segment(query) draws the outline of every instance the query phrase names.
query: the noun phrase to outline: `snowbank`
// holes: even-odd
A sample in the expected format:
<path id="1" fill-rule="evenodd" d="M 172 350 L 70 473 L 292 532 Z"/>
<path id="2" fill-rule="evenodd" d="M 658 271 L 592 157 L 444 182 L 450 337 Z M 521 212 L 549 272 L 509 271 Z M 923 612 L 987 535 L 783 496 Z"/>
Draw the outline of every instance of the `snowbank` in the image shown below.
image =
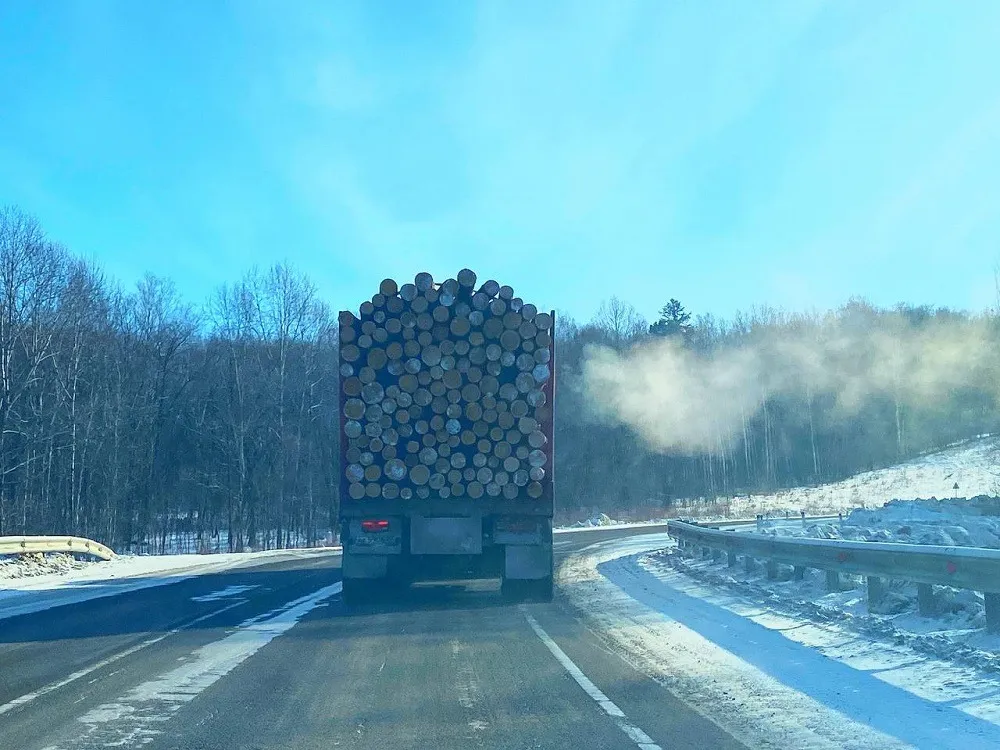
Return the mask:
<path id="1" fill-rule="evenodd" d="M 935 500 L 893 501 L 881 508 L 869 509 L 855 509 L 845 516 L 843 522 L 824 522 L 802 526 L 765 521 L 760 532 L 774 535 L 862 541 L 973 547 L 1000 549 L 1000 498 L 983 496 L 970 499 L 939 501 Z"/>
<path id="2" fill-rule="evenodd" d="M 92 562 L 79 560 L 68 554 L 56 553 L 53 554 L 29 554 L 13 556 L 0 557 L 0 581 L 6 581 L 23 578 L 35 578 L 46 575 L 67 575 L 70 571 L 86 569 Z"/>

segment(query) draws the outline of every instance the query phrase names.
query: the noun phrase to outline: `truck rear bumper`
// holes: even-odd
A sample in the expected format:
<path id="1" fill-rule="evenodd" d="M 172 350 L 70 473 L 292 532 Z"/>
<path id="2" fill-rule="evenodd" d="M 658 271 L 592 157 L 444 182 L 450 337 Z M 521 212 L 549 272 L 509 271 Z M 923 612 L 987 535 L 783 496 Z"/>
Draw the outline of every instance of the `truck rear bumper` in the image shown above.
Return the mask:
<path id="1" fill-rule="evenodd" d="M 551 522 L 546 517 L 502 516 L 484 518 L 476 513 L 465 516 L 431 516 L 411 512 L 408 516 L 371 520 L 348 519 L 344 523 L 343 578 L 375 579 L 386 578 L 404 581 L 474 578 L 501 578 L 508 580 L 538 581 L 552 576 L 552 549 Z"/>
<path id="2" fill-rule="evenodd" d="M 503 547 L 486 547 L 481 554 L 386 555 L 356 554 L 346 551 L 343 556 L 342 571 L 344 579 L 361 578 L 370 579 L 385 578 L 406 582 L 444 580 L 501 578 L 504 574 L 505 562 Z"/>

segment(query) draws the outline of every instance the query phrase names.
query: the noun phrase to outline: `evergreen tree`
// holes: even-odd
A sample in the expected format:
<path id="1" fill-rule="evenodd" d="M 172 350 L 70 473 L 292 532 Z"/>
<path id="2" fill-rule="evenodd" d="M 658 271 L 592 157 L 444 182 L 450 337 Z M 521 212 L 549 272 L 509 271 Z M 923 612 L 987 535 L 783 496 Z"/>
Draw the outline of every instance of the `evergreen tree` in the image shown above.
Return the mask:
<path id="1" fill-rule="evenodd" d="M 693 329 L 690 323 L 691 314 L 686 311 L 682 303 L 675 298 L 671 298 L 668 303 L 661 308 L 659 319 L 649 326 L 649 333 L 654 336 L 667 337 L 680 337 L 686 342 L 690 340 Z"/>

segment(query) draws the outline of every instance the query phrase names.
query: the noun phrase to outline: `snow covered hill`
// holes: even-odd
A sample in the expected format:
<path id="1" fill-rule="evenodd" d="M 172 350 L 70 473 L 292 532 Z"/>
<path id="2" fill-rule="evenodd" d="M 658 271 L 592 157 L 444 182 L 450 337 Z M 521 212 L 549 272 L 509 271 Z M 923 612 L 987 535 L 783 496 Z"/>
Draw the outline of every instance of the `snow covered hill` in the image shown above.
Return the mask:
<path id="1" fill-rule="evenodd" d="M 890 467 L 862 473 L 838 482 L 814 487 L 795 488 L 764 495 L 740 496 L 731 501 L 728 514 L 732 517 L 753 517 L 758 514 L 782 514 L 786 511 L 798 512 L 804 510 L 811 515 L 863 508 L 879 507 L 894 499 L 974 497 L 980 495 L 1000 495 L 1000 437 L 984 436 Z"/>

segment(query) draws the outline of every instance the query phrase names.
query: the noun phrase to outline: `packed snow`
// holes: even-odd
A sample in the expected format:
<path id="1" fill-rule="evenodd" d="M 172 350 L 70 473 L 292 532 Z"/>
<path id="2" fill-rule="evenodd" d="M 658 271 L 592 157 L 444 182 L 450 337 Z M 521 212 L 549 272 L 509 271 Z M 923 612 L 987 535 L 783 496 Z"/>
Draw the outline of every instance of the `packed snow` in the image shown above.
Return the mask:
<path id="1" fill-rule="evenodd" d="M 674 569 L 658 551 L 671 544 L 666 535 L 653 534 L 593 544 L 561 565 L 558 578 L 568 601 L 581 610 L 610 648 L 751 747 L 868 748 L 934 747 L 967 750 L 1000 746 L 1000 676 L 994 670 L 931 655 L 914 644 L 859 631 L 845 618 L 812 616 L 784 607 L 784 603 L 701 582 Z"/>
<path id="2" fill-rule="evenodd" d="M 981 496 L 976 498 L 955 500 L 894 500 L 880 508 L 856 509 L 844 516 L 842 521 L 823 521 L 804 525 L 764 521 L 759 528 L 760 533 L 773 535 L 878 542 L 893 542 L 945 546 L 955 546 L 1000 549 L 1000 497 Z"/>
<path id="3" fill-rule="evenodd" d="M 39 553 L 0 557 L 0 581 L 6 581 L 23 578 L 34 578 L 50 575 L 64 575 L 71 571 L 82 570 L 88 567 L 92 561 L 79 559 L 70 554 L 56 553 L 44 554 Z"/>

